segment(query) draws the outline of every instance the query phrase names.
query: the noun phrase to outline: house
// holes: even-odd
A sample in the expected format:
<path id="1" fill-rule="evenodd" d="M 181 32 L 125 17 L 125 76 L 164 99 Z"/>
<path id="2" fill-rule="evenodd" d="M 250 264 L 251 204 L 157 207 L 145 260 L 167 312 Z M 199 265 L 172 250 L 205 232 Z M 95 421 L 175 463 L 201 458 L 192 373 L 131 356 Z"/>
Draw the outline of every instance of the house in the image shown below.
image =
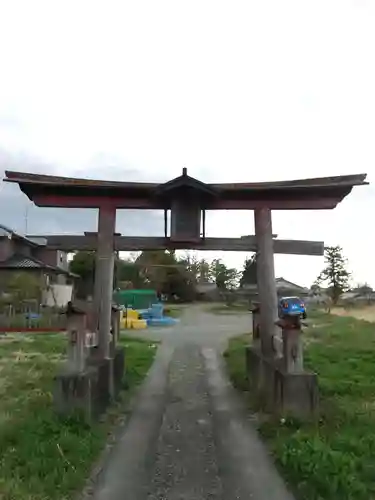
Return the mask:
<path id="1" fill-rule="evenodd" d="M 280 277 L 275 279 L 277 293 L 279 297 L 284 296 L 307 296 L 309 292 L 309 289 L 301 286 L 289 281 L 282 277 Z M 258 295 L 257 284 L 245 284 L 239 290 L 246 292 L 250 295 Z"/>
<path id="2" fill-rule="evenodd" d="M 289 281 L 282 277 L 278 277 L 280 278 L 276 278 L 276 286 L 277 292 L 279 296 L 307 296 L 309 293 L 309 289 Z"/>
<path id="3" fill-rule="evenodd" d="M 351 290 L 343 293 L 340 297 L 340 302 L 344 303 L 363 303 L 361 302 L 373 303 L 375 299 L 375 293 L 371 289 L 365 290 L 359 289 Z"/>
<path id="4" fill-rule="evenodd" d="M 197 284 L 196 287 L 197 299 L 200 300 L 215 301 L 220 299 L 220 294 L 216 284 L 211 282 L 206 281 L 202 281 Z"/>
<path id="5" fill-rule="evenodd" d="M 72 297 L 74 279 L 76 276 L 69 272 L 69 268 L 67 254 L 61 251 L 48 248 L 46 239 L 42 238 L 29 238 L 19 234 L 4 225 L 0 224 L 0 291 L 3 292 L 6 287 L 8 281 L 15 272 L 27 272 L 39 276 L 44 284 L 44 289 L 42 295 L 42 303 L 51 306 L 64 306 Z"/>

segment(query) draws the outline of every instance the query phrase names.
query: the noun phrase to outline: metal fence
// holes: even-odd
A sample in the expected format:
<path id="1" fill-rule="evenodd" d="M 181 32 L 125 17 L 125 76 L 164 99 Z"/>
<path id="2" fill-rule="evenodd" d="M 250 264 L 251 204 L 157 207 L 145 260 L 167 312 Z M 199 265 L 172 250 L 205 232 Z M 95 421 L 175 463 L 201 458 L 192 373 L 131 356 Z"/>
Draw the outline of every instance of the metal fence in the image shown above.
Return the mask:
<path id="1" fill-rule="evenodd" d="M 54 331 L 66 329 L 66 316 L 62 310 L 41 307 L 37 310 L 29 308 L 15 308 L 10 305 L 2 308 L 0 312 L 0 331 L 15 331 L 13 330 L 24 331 L 37 330 L 42 331 Z"/>

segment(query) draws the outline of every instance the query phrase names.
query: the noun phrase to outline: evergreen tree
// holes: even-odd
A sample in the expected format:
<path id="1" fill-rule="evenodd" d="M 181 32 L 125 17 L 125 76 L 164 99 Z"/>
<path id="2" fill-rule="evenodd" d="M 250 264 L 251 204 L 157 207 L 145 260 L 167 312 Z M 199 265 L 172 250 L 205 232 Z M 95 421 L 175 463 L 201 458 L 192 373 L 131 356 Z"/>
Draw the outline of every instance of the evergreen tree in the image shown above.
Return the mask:
<path id="1" fill-rule="evenodd" d="M 328 286 L 328 291 L 332 300 L 333 304 L 336 304 L 342 293 L 349 289 L 349 282 L 351 274 L 347 269 L 347 261 L 343 254 L 343 249 L 339 246 L 334 246 L 325 248 L 325 263 L 326 265 L 316 280 L 316 285 L 325 284 Z"/>
<path id="2" fill-rule="evenodd" d="M 245 261 L 240 282 L 240 287 L 243 287 L 245 285 L 256 285 L 257 283 L 257 265 L 256 254 L 254 254 L 251 258 L 247 258 Z"/>

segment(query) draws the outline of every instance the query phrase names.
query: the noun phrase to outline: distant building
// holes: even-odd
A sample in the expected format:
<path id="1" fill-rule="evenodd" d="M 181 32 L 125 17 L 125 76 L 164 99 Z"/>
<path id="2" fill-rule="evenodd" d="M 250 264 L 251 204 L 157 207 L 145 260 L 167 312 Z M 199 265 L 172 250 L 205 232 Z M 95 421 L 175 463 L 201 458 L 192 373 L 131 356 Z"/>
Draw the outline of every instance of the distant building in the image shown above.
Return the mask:
<path id="1" fill-rule="evenodd" d="M 201 281 L 196 285 L 196 289 L 197 297 L 200 300 L 207 300 L 212 301 L 219 300 L 220 298 L 220 294 L 215 282 L 214 283 L 206 281 Z"/>
<path id="2" fill-rule="evenodd" d="M 280 278 L 276 278 L 276 288 L 279 296 L 285 296 L 289 295 L 291 296 L 295 295 L 300 296 L 307 296 L 310 290 L 307 288 L 294 283 L 287 280 L 282 277 L 278 277 Z"/>
<path id="3" fill-rule="evenodd" d="M 309 293 L 309 289 L 289 281 L 282 277 L 278 277 L 280 278 L 276 278 L 276 288 L 278 296 L 307 296 Z M 252 284 L 248 285 L 244 284 L 242 290 L 248 292 L 246 293 L 257 295 L 258 293 L 257 284 Z"/>
<path id="4" fill-rule="evenodd" d="M 10 277 L 16 272 L 30 272 L 38 275 L 44 279 L 45 286 L 45 290 L 43 294 L 43 302 L 47 305 L 54 306 L 52 305 L 64 306 L 71 299 L 75 275 L 69 272 L 69 266 L 67 254 L 59 250 L 55 250 L 47 247 L 47 242 L 45 238 L 28 238 L 17 233 L 4 225 L 0 224 L 0 290 L 5 287 Z"/>

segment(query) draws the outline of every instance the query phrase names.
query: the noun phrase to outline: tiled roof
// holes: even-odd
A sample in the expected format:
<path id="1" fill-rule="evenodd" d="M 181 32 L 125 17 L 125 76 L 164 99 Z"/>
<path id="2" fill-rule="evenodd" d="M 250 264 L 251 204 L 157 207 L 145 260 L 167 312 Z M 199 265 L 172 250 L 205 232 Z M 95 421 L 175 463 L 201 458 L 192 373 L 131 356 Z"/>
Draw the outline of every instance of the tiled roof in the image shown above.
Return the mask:
<path id="1" fill-rule="evenodd" d="M 0 269 L 5 269 L 14 270 L 18 269 L 23 270 L 43 270 L 51 272 L 58 274 L 67 274 L 72 276 L 76 276 L 75 275 L 59 267 L 52 266 L 30 256 L 14 255 L 6 261 L 0 263 Z"/>
<path id="2" fill-rule="evenodd" d="M 280 278 L 276 278 L 276 286 L 280 288 L 287 287 L 304 290 L 309 290 L 305 287 L 303 287 L 283 278 L 284 277 L 278 277 Z"/>
<path id="3" fill-rule="evenodd" d="M 40 269 L 44 267 L 42 264 L 29 257 L 19 256 L 14 256 L 9 259 L 3 262 L 0 262 L 0 267 L 5 268 L 10 268 L 35 269 Z"/>
<path id="4" fill-rule="evenodd" d="M 308 292 L 308 288 L 298 285 L 287 280 L 282 277 L 280 277 L 275 279 L 277 289 L 289 288 Z M 257 288 L 257 284 L 244 284 L 242 288 L 245 289 L 252 290 L 256 290 Z"/>

